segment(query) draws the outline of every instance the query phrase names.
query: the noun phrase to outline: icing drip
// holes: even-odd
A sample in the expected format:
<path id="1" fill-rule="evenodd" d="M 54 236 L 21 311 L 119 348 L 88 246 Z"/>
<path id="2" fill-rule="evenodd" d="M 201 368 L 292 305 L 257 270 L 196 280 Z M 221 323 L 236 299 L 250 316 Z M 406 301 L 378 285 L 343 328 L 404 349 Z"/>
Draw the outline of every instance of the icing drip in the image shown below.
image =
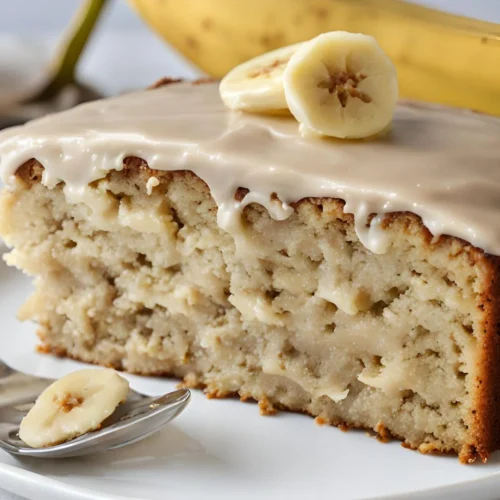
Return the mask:
<path id="1" fill-rule="evenodd" d="M 191 170 L 207 183 L 219 208 L 218 222 L 222 228 L 235 235 L 241 230 L 240 211 L 249 203 L 261 203 L 277 221 L 285 219 L 294 211 L 289 204 L 306 197 L 331 197 L 346 200 L 345 211 L 354 215 L 356 231 L 362 243 L 373 252 L 384 253 L 390 244 L 380 225 L 385 213 L 408 210 L 419 215 L 433 235 L 448 234 L 462 238 L 490 253 L 500 254 L 500 151 L 498 144 L 500 120 L 463 110 L 413 103 L 400 103 L 395 115 L 392 130 L 382 137 L 363 141 L 345 141 L 301 136 L 297 122 L 290 118 L 252 115 L 227 110 L 220 100 L 216 84 L 199 85 L 175 84 L 156 89 L 85 104 L 64 112 L 43 118 L 0 132 L 0 168 L 3 181 L 9 185 L 17 168 L 33 157 L 45 167 L 42 183 L 51 189 L 62 180 L 68 201 L 86 203 L 95 215 L 107 212 L 100 201 L 92 197 L 86 188 L 89 183 L 105 176 L 110 170 L 123 168 L 123 159 L 131 155 L 143 158 L 151 168 L 159 170 Z M 234 199 L 238 186 L 250 190 L 241 201 Z M 376 214 L 368 224 L 369 214 Z"/>

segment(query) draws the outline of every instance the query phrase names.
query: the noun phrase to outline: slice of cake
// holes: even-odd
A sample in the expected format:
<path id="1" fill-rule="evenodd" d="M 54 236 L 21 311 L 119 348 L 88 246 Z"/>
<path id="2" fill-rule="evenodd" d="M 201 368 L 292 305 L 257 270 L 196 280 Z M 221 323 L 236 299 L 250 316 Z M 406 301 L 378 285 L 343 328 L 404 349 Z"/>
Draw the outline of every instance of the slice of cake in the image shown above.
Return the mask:
<path id="1" fill-rule="evenodd" d="M 465 111 L 404 102 L 396 110 L 391 133 L 366 141 L 335 141 L 302 136 L 291 118 L 251 115 L 228 110 L 220 100 L 217 84 L 172 83 L 159 88 L 84 105 L 0 133 L 0 164 L 6 188 L 0 200 L 0 233 L 13 249 L 4 259 L 35 277 L 35 292 L 20 312 L 20 318 L 38 321 L 41 350 L 141 374 L 181 377 L 189 387 L 204 387 L 209 397 L 235 396 L 259 401 L 263 414 L 285 409 L 307 413 L 328 424 L 365 428 L 401 439 L 408 448 L 458 453 L 462 461 L 484 460 L 500 446 L 500 267 L 500 181 L 499 120 Z"/>

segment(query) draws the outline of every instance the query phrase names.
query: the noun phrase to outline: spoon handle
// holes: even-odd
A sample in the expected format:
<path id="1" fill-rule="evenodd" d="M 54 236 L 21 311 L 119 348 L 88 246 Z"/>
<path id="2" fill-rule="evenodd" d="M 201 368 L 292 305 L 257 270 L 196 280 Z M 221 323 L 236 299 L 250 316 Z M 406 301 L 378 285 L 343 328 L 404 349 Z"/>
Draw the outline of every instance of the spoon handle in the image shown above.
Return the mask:
<path id="1" fill-rule="evenodd" d="M 62 88 L 69 84 L 74 82 L 75 69 L 79 61 L 81 55 L 108 0 L 85 0 L 72 22 L 68 32 L 59 48 L 56 56 L 51 64 L 48 81 L 42 89 L 28 99 L 25 103 L 31 103 L 49 100 L 59 93 Z"/>

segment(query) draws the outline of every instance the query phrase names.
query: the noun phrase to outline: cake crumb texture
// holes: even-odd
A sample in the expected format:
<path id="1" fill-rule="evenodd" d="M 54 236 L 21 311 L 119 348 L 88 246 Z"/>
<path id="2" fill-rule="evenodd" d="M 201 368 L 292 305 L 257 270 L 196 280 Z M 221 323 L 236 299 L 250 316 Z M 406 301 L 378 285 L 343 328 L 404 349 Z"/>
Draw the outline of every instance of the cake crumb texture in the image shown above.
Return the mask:
<path id="1" fill-rule="evenodd" d="M 454 237 L 433 238 L 415 214 L 401 213 L 388 216 L 383 227 L 392 236 L 389 252 L 375 255 L 358 242 L 352 216 L 343 212 L 343 200 L 308 198 L 294 204 L 294 213 L 285 221 L 274 221 L 263 207 L 253 203 L 245 208 L 236 238 L 225 232 L 216 223 L 217 208 L 205 183 L 190 172 L 153 171 L 139 158 L 127 158 L 123 169 L 89 185 L 82 203 L 68 203 L 61 184 L 50 190 L 39 182 L 44 168 L 33 160 L 18 170 L 15 185 L 1 195 L 0 206 L 0 232 L 13 249 L 4 259 L 35 277 L 35 291 L 19 313 L 21 319 L 38 321 L 41 350 L 138 374 L 179 377 L 187 387 L 203 387 L 210 399 L 238 395 L 243 400 L 256 400 L 263 415 L 283 409 L 311 414 L 319 424 L 371 429 L 385 442 L 390 436 L 403 440 L 404 446 L 424 452 L 456 452 L 464 463 L 486 458 L 499 444 L 499 360 L 498 319 L 494 301 L 498 301 L 498 260 Z M 148 194 L 146 185 L 153 175 L 160 182 Z"/>

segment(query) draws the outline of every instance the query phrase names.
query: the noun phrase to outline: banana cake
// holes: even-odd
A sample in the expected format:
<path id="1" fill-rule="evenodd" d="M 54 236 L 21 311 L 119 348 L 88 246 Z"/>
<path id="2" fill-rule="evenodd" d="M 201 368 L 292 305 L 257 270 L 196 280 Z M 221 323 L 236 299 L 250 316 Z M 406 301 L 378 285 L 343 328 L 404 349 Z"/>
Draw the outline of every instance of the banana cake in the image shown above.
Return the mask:
<path id="1" fill-rule="evenodd" d="M 210 398 L 238 395 L 243 400 L 258 400 L 263 414 L 283 409 L 307 413 L 328 424 L 369 429 L 403 440 L 405 446 L 424 451 L 456 452 L 462 462 L 483 461 L 500 446 L 500 150 L 500 120 L 467 111 L 403 101 L 398 104 L 390 132 L 368 140 L 345 141 L 300 135 L 298 124 L 286 116 L 256 115 L 226 109 L 215 84 L 169 83 L 158 88 L 90 103 L 0 133 L 0 166 L 5 187 L 0 200 L 0 232 L 12 249 L 4 259 L 33 277 L 35 290 L 18 315 L 38 322 L 41 350 L 134 373 L 182 378 L 187 386 L 204 388 Z"/>

